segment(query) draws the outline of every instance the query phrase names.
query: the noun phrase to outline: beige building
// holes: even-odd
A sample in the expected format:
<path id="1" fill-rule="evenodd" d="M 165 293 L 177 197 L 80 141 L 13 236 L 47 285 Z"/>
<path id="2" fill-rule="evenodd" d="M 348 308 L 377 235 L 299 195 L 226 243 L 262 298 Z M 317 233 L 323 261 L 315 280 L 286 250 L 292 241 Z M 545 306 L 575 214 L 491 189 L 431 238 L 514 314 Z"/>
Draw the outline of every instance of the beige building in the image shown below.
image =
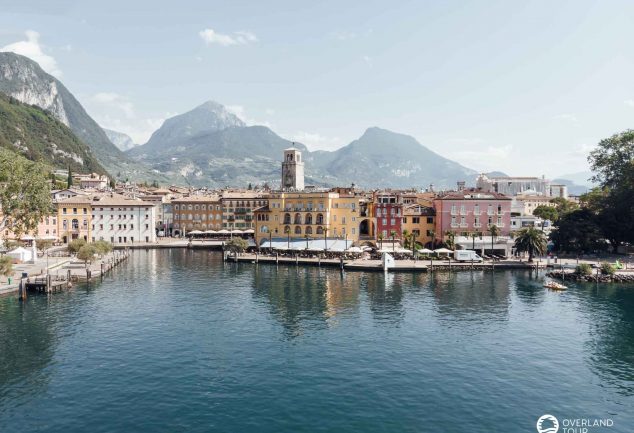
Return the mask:
<path id="1" fill-rule="evenodd" d="M 92 200 L 89 196 L 76 196 L 61 200 L 56 203 L 57 207 L 58 234 L 60 239 L 65 243 L 75 239 L 83 239 L 89 242 L 92 238 L 92 233 L 91 229 L 92 219 Z"/>
<path id="2" fill-rule="evenodd" d="M 217 231 L 223 229 L 223 207 L 219 195 L 202 195 L 200 196 L 194 196 L 172 199 L 171 204 L 173 215 L 173 236 L 183 236 L 193 230 L 205 231 L 206 230 L 213 230 Z"/>

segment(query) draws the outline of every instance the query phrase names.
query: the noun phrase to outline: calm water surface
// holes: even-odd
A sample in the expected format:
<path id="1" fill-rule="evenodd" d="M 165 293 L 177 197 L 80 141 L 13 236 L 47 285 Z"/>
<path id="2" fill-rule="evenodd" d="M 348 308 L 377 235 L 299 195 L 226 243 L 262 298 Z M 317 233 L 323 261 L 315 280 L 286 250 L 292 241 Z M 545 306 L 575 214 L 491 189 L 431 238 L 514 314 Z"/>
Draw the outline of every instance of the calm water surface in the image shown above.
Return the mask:
<path id="1" fill-rule="evenodd" d="M 537 418 L 547 412 L 561 418 L 613 418 L 614 428 L 595 431 L 634 432 L 634 287 L 578 285 L 563 293 L 545 291 L 538 280 L 523 272 L 470 272 L 429 275 L 362 273 L 312 268 L 222 263 L 221 255 L 212 251 L 139 251 L 102 283 L 51 296 L 33 296 L 23 305 L 14 297 L 0 297 L 0 432 L 454 432 L 534 432 Z"/>

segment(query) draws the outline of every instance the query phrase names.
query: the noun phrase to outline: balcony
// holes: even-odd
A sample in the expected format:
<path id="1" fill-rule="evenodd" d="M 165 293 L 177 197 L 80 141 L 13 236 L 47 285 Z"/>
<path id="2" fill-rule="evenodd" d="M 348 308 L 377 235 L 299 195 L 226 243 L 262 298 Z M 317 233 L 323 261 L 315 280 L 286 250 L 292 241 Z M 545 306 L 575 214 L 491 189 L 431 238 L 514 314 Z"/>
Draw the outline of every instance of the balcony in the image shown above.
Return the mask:
<path id="1" fill-rule="evenodd" d="M 450 224 L 451 228 L 459 228 L 460 225 L 457 223 L 452 223 Z"/>
<path id="2" fill-rule="evenodd" d="M 468 224 L 466 223 L 460 223 L 460 227 L 463 228 L 467 228 L 468 226 Z"/>
<path id="3" fill-rule="evenodd" d="M 475 228 L 479 228 L 483 226 L 479 223 L 474 223 L 473 226 Z"/>

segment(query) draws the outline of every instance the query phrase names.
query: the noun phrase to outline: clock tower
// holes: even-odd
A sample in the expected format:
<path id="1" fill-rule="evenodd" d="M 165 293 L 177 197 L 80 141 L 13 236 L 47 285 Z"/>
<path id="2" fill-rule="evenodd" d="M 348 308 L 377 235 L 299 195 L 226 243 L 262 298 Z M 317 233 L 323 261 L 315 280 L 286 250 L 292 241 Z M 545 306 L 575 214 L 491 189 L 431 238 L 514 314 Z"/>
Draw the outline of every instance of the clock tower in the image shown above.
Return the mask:
<path id="1" fill-rule="evenodd" d="M 284 159 L 282 163 L 282 179 L 281 186 L 283 190 L 303 191 L 304 187 L 304 164 L 300 151 L 294 148 L 291 148 L 284 150 Z"/>

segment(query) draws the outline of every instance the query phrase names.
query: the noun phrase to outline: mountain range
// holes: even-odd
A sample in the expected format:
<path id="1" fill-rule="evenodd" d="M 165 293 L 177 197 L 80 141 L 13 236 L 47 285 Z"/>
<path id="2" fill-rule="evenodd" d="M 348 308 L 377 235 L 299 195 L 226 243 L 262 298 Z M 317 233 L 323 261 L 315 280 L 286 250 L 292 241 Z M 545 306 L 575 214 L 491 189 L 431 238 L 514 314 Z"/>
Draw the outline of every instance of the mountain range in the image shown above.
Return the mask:
<path id="1" fill-rule="evenodd" d="M 148 180 L 166 183 L 219 187 L 269 183 L 272 187 L 279 185 L 281 157 L 284 149 L 294 147 L 302 151 L 305 164 L 306 184 L 318 186 L 345 186 L 353 183 L 362 188 L 424 188 L 432 184 L 439 189 L 454 187 L 458 180 L 472 181 L 478 173 L 428 149 L 410 136 L 375 127 L 368 128 L 358 139 L 334 151 L 310 151 L 305 145 L 285 139 L 266 126 L 249 126 L 219 103 L 210 100 L 189 111 L 167 119 L 145 144 L 138 145 L 124 133 L 101 128 L 88 114 L 77 100 L 60 81 L 43 71 L 37 63 L 23 56 L 12 53 L 0 52 L 0 92 L 25 104 L 40 107 L 45 114 L 67 127 L 69 132 L 57 150 L 51 145 L 48 134 L 40 134 L 34 142 L 16 136 L 15 131 L 5 131 L 3 146 L 16 148 L 16 140 L 20 142 L 22 154 L 45 159 L 56 165 L 72 165 L 84 160 L 84 170 L 106 170 L 117 178 L 138 181 Z M 556 179 L 575 188 L 579 186 L 565 179 Z M 67 158 L 60 149 L 72 156 Z"/>
<path id="2" fill-rule="evenodd" d="M 453 186 L 457 180 L 470 180 L 477 173 L 431 151 L 409 136 L 374 127 L 367 129 L 360 138 L 335 151 L 310 151 L 301 143 L 294 143 L 281 137 L 266 126 L 248 126 L 219 103 L 209 100 L 190 111 L 166 120 L 144 145 L 135 147 L 127 152 L 129 156 L 169 176 L 185 178 L 192 185 L 224 186 L 268 183 L 274 185 L 279 183 L 281 158 L 284 149 L 294 147 L 302 151 L 305 163 L 306 183 L 319 186 L 356 184 L 362 187 L 391 187 L 395 188 L 422 187 L 433 183 L 441 187 Z"/>
<path id="3" fill-rule="evenodd" d="M 99 162 L 109 173 L 114 175 L 118 174 L 120 178 L 126 178 L 143 180 L 161 178 L 163 177 L 132 161 L 110 141 L 100 126 L 88 115 L 83 107 L 67 88 L 58 80 L 46 72 L 34 61 L 24 56 L 8 52 L 0 52 L 0 92 L 12 97 L 26 104 L 35 105 L 50 113 L 58 120 L 65 125 L 84 143 L 89 147 Z"/>
<path id="4" fill-rule="evenodd" d="M 73 172 L 88 171 L 104 174 L 106 172 L 97 160 L 90 148 L 80 140 L 76 136 L 70 129 L 51 114 L 36 106 L 24 104 L 13 98 L 0 92 L 0 146 L 6 148 L 31 160 L 38 161 L 53 168 L 70 168 Z"/>
<path id="5" fill-rule="evenodd" d="M 131 137 L 124 133 L 104 128 L 102 128 L 104 132 L 108 138 L 118 149 L 122 151 L 126 151 L 131 149 L 137 146 Z"/>

